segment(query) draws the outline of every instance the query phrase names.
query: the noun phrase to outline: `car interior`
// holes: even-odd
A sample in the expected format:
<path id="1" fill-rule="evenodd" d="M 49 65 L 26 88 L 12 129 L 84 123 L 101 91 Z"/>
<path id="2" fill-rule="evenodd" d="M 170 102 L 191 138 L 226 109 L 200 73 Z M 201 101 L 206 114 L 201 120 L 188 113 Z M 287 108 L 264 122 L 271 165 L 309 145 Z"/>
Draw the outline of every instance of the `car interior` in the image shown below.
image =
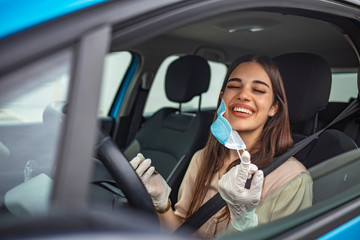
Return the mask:
<path id="1" fill-rule="evenodd" d="M 338 19 L 325 15 L 316 15 L 309 12 L 300 13 L 294 12 L 290 9 L 273 9 L 269 11 L 262 9 L 255 11 L 231 12 L 178 28 L 130 48 L 128 50 L 141 56 L 142 64 L 141 69 L 155 73 L 157 68 L 162 60 L 171 55 L 177 55 L 187 58 L 191 56 L 199 56 L 209 61 L 221 62 L 227 65 L 240 56 L 248 54 L 266 55 L 273 58 L 280 68 L 287 94 L 292 134 L 295 143 L 323 128 L 335 118 L 356 96 L 349 96 L 346 102 L 329 102 L 333 74 L 340 72 L 357 72 L 358 64 L 358 59 L 355 52 L 344 31 L 352 28 L 352 23 L 342 19 Z M 344 120 L 333 125 L 295 155 L 308 169 L 328 159 L 343 153 L 357 148 L 356 140 L 358 136 L 346 134 L 345 129 L 349 126 L 344 122 L 354 118 L 356 113 Z M 161 171 L 166 164 L 168 169 L 174 169 L 175 163 L 182 158 L 184 151 L 179 149 L 182 145 L 191 156 L 197 150 L 207 142 L 205 137 L 190 152 L 186 144 L 190 138 L 173 139 L 169 136 L 167 143 L 176 145 L 181 154 L 171 153 L 167 145 L 159 146 L 171 155 L 161 164 L 159 156 L 145 149 L 146 156 L 152 159 L 155 167 Z M 140 128 L 137 136 L 143 134 L 154 117 L 134 116 L 128 116 L 133 119 L 142 118 L 143 123 Z M 156 144 L 164 137 L 160 134 L 151 136 L 147 133 L 148 144 Z M 195 109 L 191 111 L 177 111 L 178 119 L 184 114 L 196 114 L 199 109 Z M 206 112 L 211 113 L 207 121 L 212 121 L 216 110 L 215 105 L 212 109 L 207 107 Z M 200 132 L 209 133 L 208 124 L 202 124 Z M 115 41 L 112 45 L 112 51 L 120 50 Z M 169 79 L 167 74 L 165 89 L 170 100 L 167 85 Z M 161 132 L 161 127 L 156 128 L 152 127 L 152 132 Z M 126 148 L 125 153 L 135 145 L 119 146 Z M 186 169 L 189 159 L 184 164 L 180 169 Z M 170 171 L 166 170 L 163 175 L 168 176 Z M 136 102 L 132 95 L 129 102 Z M 174 70 L 170 64 L 168 73 Z M 180 80 L 186 82 L 189 80 L 185 77 Z M 183 171 L 178 179 L 182 179 Z M 179 186 L 180 182 L 177 182 L 174 186 Z M 139 74 L 138 81 L 142 80 Z M 216 79 L 221 82 L 225 79 Z M 142 88 L 139 83 L 137 87 Z M 124 128 L 120 126 L 119 131 Z M 196 87 L 195 82 L 191 82 Z M 134 113 L 137 111 L 128 111 Z"/>
<path id="2" fill-rule="evenodd" d="M 108 135 L 129 161 L 140 152 L 146 157 L 152 159 L 152 163 L 167 181 L 172 190 L 170 197 L 173 204 L 176 203 L 178 190 L 193 154 L 205 146 L 216 111 L 217 95 L 213 94 L 211 98 L 216 103 L 211 106 L 205 104 L 204 96 L 207 92 L 215 74 L 209 64 L 211 62 L 220 63 L 227 66 L 238 57 L 249 54 L 264 55 L 273 59 L 279 67 L 283 79 L 289 105 L 290 124 L 293 140 L 297 143 L 320 130 L 327 127 L 317 138 L 297 153 L 295 157 L 305 165 L 314 179 L 314 204 L 319 203 L 358 184 L 360 179 L 354 166 L 358 153 L 355 151 L 360 143 L 360 129 L 359 112 L 355 112 L 332 125 L 328 126 L 350 103 L 357 99 L 357 84 L 359 61 L 357 50 L 360 43 L 357 24 L 350 19 L 312 11 L 298 11 L 291 8 L 261 8 L 244 11 L 233 11 L 180 26 L 140 42 L 136 42 L 125 48 L 122 39 L 113 37 L 109 53 L 130 52 L 136 61 L 136 70 L 128 69 L 124 78 L 130 79 L 129 85 L 119 84 L 117 94 L 122 94 L 122 101 L 116 116 L 99 117 L 103 132 Z M 56 143 L 47 141 L 43 136 L 57 134 L 66 114 L 66 102 L 54 102 L 44 109 L 42 124 L 0 127 L 1 134 L 5 140 L 0 140 L 1 176 L 0 181 L 11 179 L 6 186 L 0 187 L 0 198 L 1 211 L 9 211 L 4 204 L 7 193 L 23 182 L 24 167 L 29 160 L 36 159 L 43 163 L 53 154 Z M 127 198 L 118 187 L 109 168 L 103 161 L 102 153 L 96 152 L 93 159 L 95 166 L 92 179 L 91 198 L 92 203 L 106 205 L 113 209 L 120 208 L 127 204 Z M 148 99 L 151 88 L 160 66 L 170 55 L 178 57 L 166 68 L 163 88 L 156 90 L 164 92 L 168 100 L 179 107 L 169 106 L 161 102 L 157 103 L 157 110 L 149 115 L 144 115 L 144 107 Z M 355 95 L 346 89 L 332 88 L 335 77 L 349 73 L 354 74 L 351 81 Z M 53 168 L 44 164 L 38 171 L 52 177 L 54 173 Z M 337 91 L 344 96 L 344 101 L 331 100 L 331 93 Z M 192 100 L 196 100 L 196 107 L 183 107 Z M 32 148 L 34 142 L 30 135 L 36 136 L 36 152 Z M 336 178 L 328 174 L 340 169 Z M 5 172 L 11 168 L 12 178 Z M 109 113 L 115 108 L 114 102 L 109 109 Z M 224 78 L 215 79 L 221 85 Z M 114 34 L 118 26 L 113 26 Z M 121 88 L 127 89 L 122 93 Z M 329 188 L 333 191 L 324 191 Z"/>

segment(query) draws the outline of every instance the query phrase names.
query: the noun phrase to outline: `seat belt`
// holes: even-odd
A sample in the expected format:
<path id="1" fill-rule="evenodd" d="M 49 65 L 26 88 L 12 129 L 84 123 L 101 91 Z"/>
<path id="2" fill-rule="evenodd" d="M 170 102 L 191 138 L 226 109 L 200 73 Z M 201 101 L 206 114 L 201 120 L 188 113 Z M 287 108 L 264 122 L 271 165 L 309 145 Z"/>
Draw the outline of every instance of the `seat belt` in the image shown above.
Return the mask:
<path id="1" fill-rule="evenodd" d="M 126 145 L 129 146 L 129 144 L 133 141 L 135 136 L 141 125 L 142 121 L 142 116 L 145 105 L 145 102 L 149 91 L 148 90 L 140 89 L 138 95 L 138 97 L 134 105 L 135 106 L 134 115 L 133 113 L 134 118 L 130 126 L 130 130 L 128 136 Z"/>
<path id="2" fill-rule="evenodd" d="M 141 125 L 142 121 L 143 112 L 151 84 L 154 78 L 154 73 L 150 71 L 147 71 L 141 75 L 141 84 L 139 87 L 139 91 L 138 96 L 134 105 L 135 107 L 133 117 L 134 115 L 134 118 L 130 126 L 130 130 L 128 134 L 126 145 L 127 147 L 133 141 L 135 136 Z"/>
<path id="3" fill-rule="evenodd" d="M 359 110 L 359 104 L 358 99 L 355 99 L 330 123 L 325 127 L 317 132 L 309 136 L 297 143 L 287 151 L 281 155 L 274 158 L 270 165 L 265 168 L 261 169 L 264 173 L 264 177 L 270 173 L 306 146 L 321 134 L 321 133 L 334 124 L 349 116 Z M 180 233 L 185 234 L 191 234 L 199 228 L 209 219 L 221 209 L 226 206 L 226 202 L 222 199 L 219 193 L 217 193 L 209 200 L 204 204 L 195 212 L 176 230 L 175 230 L 174 234 Z M 252 178 L 247 180 L 245 187 L 249 188 Z"/>

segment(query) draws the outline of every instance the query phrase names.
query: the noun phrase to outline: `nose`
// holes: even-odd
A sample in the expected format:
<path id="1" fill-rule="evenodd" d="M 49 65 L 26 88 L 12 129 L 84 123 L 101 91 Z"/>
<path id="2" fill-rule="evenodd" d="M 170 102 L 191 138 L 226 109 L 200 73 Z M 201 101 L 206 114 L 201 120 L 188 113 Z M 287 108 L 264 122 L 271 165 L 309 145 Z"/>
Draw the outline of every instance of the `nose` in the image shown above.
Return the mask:
<path id="1" fill-rule="evenodd" d="M 244 101 L 249 101 L 251 97 L 251 89 L 249 87 L 245 86 L 243 86 L 240 90 L 237 96 L 238 99 Z"/>

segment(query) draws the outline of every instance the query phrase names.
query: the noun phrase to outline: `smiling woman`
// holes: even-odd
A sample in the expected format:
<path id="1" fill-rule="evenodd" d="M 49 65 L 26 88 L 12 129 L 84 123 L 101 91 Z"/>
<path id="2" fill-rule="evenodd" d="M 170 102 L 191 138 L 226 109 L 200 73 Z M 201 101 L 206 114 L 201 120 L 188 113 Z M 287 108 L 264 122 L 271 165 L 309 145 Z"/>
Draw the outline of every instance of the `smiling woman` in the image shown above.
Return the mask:
<path id="1" fill-rule="evenodd" d="M 258 57 L 246 56 L 237 60 L 230 66 L 222 88 L 221 97 L 227 102 L 229 111 L 225 115 L 228 119 L 232 127 L 242 133 L 242 138 L 247 140 L 247 146 L 263 153 L 259 159 L 272 159 L 274 156 L 279 155 L 292 145 L 292 141 L 290 135 L 287 101 L 284 88 L 279 71 L 274 63 L 269 59 L 265 57 Z M 240 106 L 251 111 L 251 115 L 246 114 L 237 116 L 238 113 L 232 109 L 237 106 Z M 263 141 L 261 144 L 253 145 L 261 139 Z M 262 164 L 258 163 L 260 168 L 264 167 L 268 164 Z M 237 81 L 234 83 L 233 79 L 241 79 L 241 82 Z M 276 143 L 278 148 L 276 151 L 274 143 Z M 264 126 L 268 129 L 263 131 Z M 264 141 L 264 137 L 269 138 Z M 241 117 L 245 119 L 240 121 Z M 280 131 L 277 135 L 274 133 Z"/>
<path id="2" fill-rule="evenodd" d="M 312 198 L 312 180 L 305 167 L 295 158 L 291 158 L 263 179 L 263 173 L 257 169 L 266 167 L 271 163 L 273 158 L 285 152 L 292 144 L 285 92 L 280 73 L 275 64 L 269 57 L 245 56 L 237 60 L 229 67 L 220 96 L 223 101 L 225 112 L 224 116 L 228 121 L 232 128 L 237 131 L 244 141 L 247 151 L 241 157 L 236 150 L 229 150 L 215 139 L 213 135 L 210 135 L 206 146 L 194 155 L 180 187 L 178 201 L 175 205 L 175 211 L 169 208 L 170 204 L 167 200 L 170 194 L 169 187 L 159 174 L 153 174 L 154 167 L 150 167 L 151 161 L 139 156 L 130 161 L 143 181 L 153 200 L 161 209 L 158 213 L 161 222 L 170 228 L 175 229 L 195 212 L 207 201 L 219 191 L 221 195 L 227 203 L 226 207 L 213 216 L 196 233 L 203 238 L 212 238 L 231 226 L 241 231 L 276 219 L 311 206 Z M 244 189 L 245 181 L 251 174 L 255 174 L 249 190 Z M 263 203 L 256 207 L 260 201 L 260 195 L 262 199 L 267 198 L 267 204 Z M 240 112 L 236 109 L 245 109 L 248 111 Z M 287 198 L 280 197 L 286 193 Z M 282 194 L 272 194 L 278 191 Z M 272 201 L 267 197 L 272 195 Z M 250 154 L 252 164 L 250 166 Z"/>
<path id="3" fill-rule="evenodd" d="M 279 104 L 274 104 L 274 98 L 273 89 L 270 78 L 262 66 L 255 62 L 245 62 L 237 66 L 230 75 L 224 91 L 221 95 L 227 105 L 228 110 L 225 114 L 226 119 L 227 118 L 234 130 L 242 132 L 242 138 L 249 144 L 247 144 L 250 148 L 262 131 L 265 123 L 268 119 L 269 116 L 273 116 L 276 112 Z M 241 119 L 243 121 L 237 121 Z"/>
<path id="4" fill-rule="evenodd" d="M 290 133 L 286 99 L 284 89 L 279 72 L 270 59 L 265 57 L 245 56 L 237 60 L 229 67 L 221 94 L 227 106 L 227 110 L 224 115 L 228 120 L 233 129 L 237 131 L 244 141 L 251 156 L 251 161 L 259 168 L 264 168 L 272 161 L 273 157 L 285 152 L 292 144 Z M 199 153 L 194 156 L 193 162 L 197 162 L 198 168 L 191 168 L 192 164 L 188 167 L 192 170 L 188 177 L 190 179 L 196 179 L 194 183 L 190 183 L 185 176 L 180 194 L 188 195 L 187 191 L 197 193 L 191 199 L 190 209 L 185 216 L 189 217 L 203 203 L 216 193 L 217 185 L 217 180 L 239 162 L 238 156 L 235 150 L 226 150 L 214 137 L 210 136 L 206 147 Z M 271 210 L 263 212 L 264 208 L 260 207 L 256 210 L 260 224 L 270 220 L 266 215 L 270 216 L 274 219 L 278 218 L 275 214 L 283 215 L 281 208 L 287 209 L 288 213 L 307 207 L 311 205 L 311 178 L 306 172 L 305 168 L 296 160 L 292 159 L 265 178 L 261 197 L 263 198 L 276 189 L 282 186 L 291 179 L 298 179 L 303 185 L 303 202 L 300 201 L 298 206 L 289 207 L 291 202 L 280 202 L 276 213 L 270 214 Z M 229 212 L 226 208 L 213 216 L 213 220 L 202 226 L 199 231 L 218 233 L 229 223 Z M 233 110 L 238 106 L 248 109 L 254 114 L 239 113 Z M 254 80 L 263 82 L 270 87 L 259 84 L 267 93 L 257 92 L 258 83 L 253 84 Z M 247 123 L 254 115 L 260 119 L 254 126 L 254 120 Z M 215 229 L 208 224 L 215 221 L 217 223 Z M 194 186 L 194 190 L 187 190 L 187 185 Z M 275 117 L 270 117 L 271 111 L 276 111 Z M 203 169 L 197 173 L 195 169 Z M 296 187 L 295 194 L 300 189 Z M 278 179 L 271 179 L 276 175 Z M 204 184 L 209 186 L 203 189 Z M 260 101 L 263 97 L 266 101 Z"/>

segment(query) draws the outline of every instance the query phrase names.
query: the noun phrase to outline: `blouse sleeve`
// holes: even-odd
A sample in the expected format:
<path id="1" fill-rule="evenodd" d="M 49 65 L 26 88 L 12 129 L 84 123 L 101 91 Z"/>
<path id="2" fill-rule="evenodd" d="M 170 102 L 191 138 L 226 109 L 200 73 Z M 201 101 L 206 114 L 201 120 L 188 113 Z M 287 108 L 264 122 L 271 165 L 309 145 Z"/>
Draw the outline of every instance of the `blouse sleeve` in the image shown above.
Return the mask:
<path id="1" fill-rule="evenodd" d="M 291 181 L 272 193 L 264 199 L 260 203 L 256 210 L 258 216 L 259 224 L 263 224 L 286 216 L 311 206 L 312 204 L 313 193 L 312 192 L 312 179 L 308 172 L 304 172 Z"/>
<path id="2" fill-rule="evenodd" d="M 195 182 L 201 158 L 201 152 L 203 151 L 199 150 L 201 151 L 196 152 L 192 158 L 190 162 L 189 166 L 185 174 L 182 182 L 179 189 L 178 197 L 178 201 L 175 205 L 175 214 L 180 217 L 180 218 L 185 219 L 188 210 L 190 205 L 190 201 L 191 201 L 193 195 Z"/>

